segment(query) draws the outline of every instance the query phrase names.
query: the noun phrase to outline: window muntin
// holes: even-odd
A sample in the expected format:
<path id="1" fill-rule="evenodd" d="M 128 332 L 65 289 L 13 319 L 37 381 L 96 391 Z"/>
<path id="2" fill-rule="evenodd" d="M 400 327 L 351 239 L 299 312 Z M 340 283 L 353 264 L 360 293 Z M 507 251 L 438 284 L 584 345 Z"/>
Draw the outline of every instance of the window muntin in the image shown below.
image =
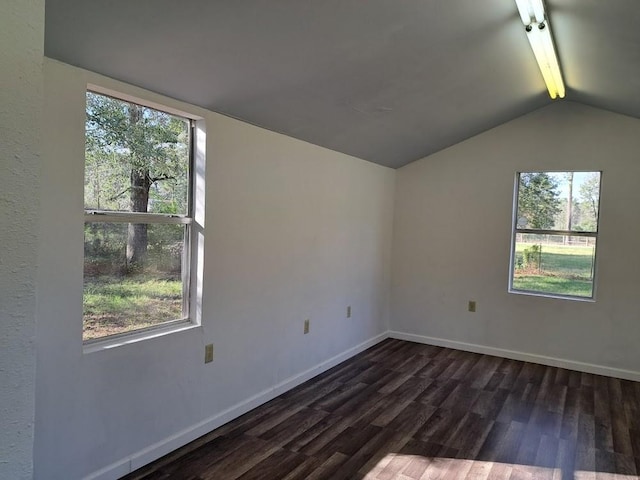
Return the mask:
<path id="1" fill-rule="evenodd" d="M 510 275 L 510 291 L 573 298 L 594 299 L 594 289 L 596 249 L 598 231 L 601 172 L 520 172 L 517 177 Z"/>
<path id="2" fill-rule="evenodd" d="M 188 319 L 189 315 L 189 273 L 191 258 L 190 246 L 192 215 L 191 197 L 192 127 L 190 120 L 155 109 L 112 97 L 88 91 L 86 112 L 85 187 L 85 228 L 83 318 L 83 341 L 90 341 Z"/>

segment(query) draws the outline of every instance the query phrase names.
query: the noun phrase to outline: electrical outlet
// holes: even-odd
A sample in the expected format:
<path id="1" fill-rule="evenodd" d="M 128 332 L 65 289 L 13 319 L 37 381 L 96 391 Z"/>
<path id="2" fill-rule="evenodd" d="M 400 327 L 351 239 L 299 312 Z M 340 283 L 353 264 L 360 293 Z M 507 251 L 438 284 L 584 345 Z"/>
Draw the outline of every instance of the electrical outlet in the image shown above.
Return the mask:
<path id="1" fill-rule="evenodd" d="M 468 303 L 468 311 L 471 312 L 476 312 L 476 301 L 474 301 L 470 300 Z"/>
<path id="2" fill-rule="evenodd" d="M 213 361 L 214 353 L 214 349 L 213 344 L 209 344 L 205 345 L 205 363 L 210 363 Z"/>
<path id="3" fill-rule="evenodd" d="M 347 306 L 347 318 L 351 318 L 352 314 L 352 308 L 351 306 Z"/>
<path id="4" fill-rule="evenodd" d="M 310 319 L 305 319 L 304 324 L 304 334 L 308 334 L 310 330 Z"/>

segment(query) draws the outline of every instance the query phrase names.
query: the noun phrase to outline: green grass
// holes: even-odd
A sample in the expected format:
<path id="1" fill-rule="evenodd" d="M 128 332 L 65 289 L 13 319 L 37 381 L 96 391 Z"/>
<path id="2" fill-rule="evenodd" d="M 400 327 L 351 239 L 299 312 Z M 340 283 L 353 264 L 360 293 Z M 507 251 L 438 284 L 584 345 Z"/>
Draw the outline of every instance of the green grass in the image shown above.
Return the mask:
<path id="1" fill-rule="evenodd" d="M 586 297 L 591 297 L 592 293 L 592 282 L 580 280 L 557 277 L 548 277 L 540 275 L 524 275 L 514 277 L 513 284 L 513 289 L 561 295 L 566 295 Z"/>
<path id="2" fill-rule="evenodd" d="M 102 275 L 98 277 L 85 276 L 83 300 L 83 336 L 86 340 L 129 331 L 182 318 L 182 281 L 173 278 L 161 279 L 148 275 L 131 275 L 124 277 Z"/>
<path id="3" fill-rule="evenodd" d="M 541 264 L 539 269 L 535 267 L 516 268 L 514 272 L 513 285 L 514 289 L 554 294 L 587 297 L 592 297 L 592 266 L 594 250 L 593 246 L 549 245 L 542 244 Z M 517 243 L 516 248 L 516 266 L 522 258 L 522 251 L 532 244 Z"/>

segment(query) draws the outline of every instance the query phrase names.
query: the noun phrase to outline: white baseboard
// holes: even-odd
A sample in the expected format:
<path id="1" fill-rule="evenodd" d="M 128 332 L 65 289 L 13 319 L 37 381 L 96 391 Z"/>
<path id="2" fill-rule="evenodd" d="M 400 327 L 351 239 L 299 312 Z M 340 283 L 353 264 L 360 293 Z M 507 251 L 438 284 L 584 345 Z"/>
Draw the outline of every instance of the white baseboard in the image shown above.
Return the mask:
<path id="1" fill-rule="evenodd" d="M 111 464 L 87 476 L 83 480 L 115 480 L 181 447 L 280 395 L 346 360 L 389 337 L 389 332 L 384 332 L 341 353 L 305 371 L 291 377 L 219 413 L 181 431 L 125 458 Z"/>
<path id="2" fill-rule="evenodd" d="M 389 337 L 391 338 L 444 347 L 476 353 L 484 354 L 511 359 L 518 360 L 594 374 L 635 381 L 640 381 L 640 372 L 592 364 L 576 361 L 499 348 L 450 340 L 394 331 L 389 331 Z"/>

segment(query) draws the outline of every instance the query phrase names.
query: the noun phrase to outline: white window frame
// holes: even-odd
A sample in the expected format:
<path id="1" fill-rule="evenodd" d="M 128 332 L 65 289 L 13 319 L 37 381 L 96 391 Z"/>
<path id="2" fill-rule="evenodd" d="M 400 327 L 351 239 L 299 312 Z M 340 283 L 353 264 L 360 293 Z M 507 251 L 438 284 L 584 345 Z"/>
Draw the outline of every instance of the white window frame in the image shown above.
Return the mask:
<path id="1" fill-rule="evenodd" d="M 186 214 L 181 215 L 84 209 L 84 224 L 93 223 L 118 223 L 127 224 L 132 223 L 185 225 L 185 233 L 182 260 L 183 317 L 177 319 L 124 332 L 83 341 L 83 352 L 87 353 L 130 343 L 199 326 L 202 295 L 204 209 L 204 192 L 201 198 L 196 198 L 196 193 L 204 189 L 206 131 L 203 118 L 156 101 L 151 101 L 96 84 L 88 84 L 85 91 L 109 97 L 125 102 L 132 103 L 185 119 L 189 124 L 188 206 Z"/>
<path id="2" fill-rule="evenodd" d="M 600 213 L 602 182 L 603 171 L 599 170 L 524 170 L 516 172 L 513 200 L 512 215 L 512 232 L 509 271 L 509 276 L 508 293 L 554 298 L 590 302 L 595 302 L 596 298 L 597 261 L 598 239 L 600 224 Z M 518 220 L 517 216 L 518 212 L 520 177 L 522 174 L 533 173 L 599 173 L 599 181 L 598 212 L 595 232 L 569 231 L 565 230 L 545 229 L 535 229 L 519 228 L 517 224 Z M 590 297 L 527 290 L 514 288 L 513 283 L 516 258 L 516 244 L 517 234 L 557 235 L 564 236 L 596 238 L 596 245 L 594 251 L 592 287 Z"/>

